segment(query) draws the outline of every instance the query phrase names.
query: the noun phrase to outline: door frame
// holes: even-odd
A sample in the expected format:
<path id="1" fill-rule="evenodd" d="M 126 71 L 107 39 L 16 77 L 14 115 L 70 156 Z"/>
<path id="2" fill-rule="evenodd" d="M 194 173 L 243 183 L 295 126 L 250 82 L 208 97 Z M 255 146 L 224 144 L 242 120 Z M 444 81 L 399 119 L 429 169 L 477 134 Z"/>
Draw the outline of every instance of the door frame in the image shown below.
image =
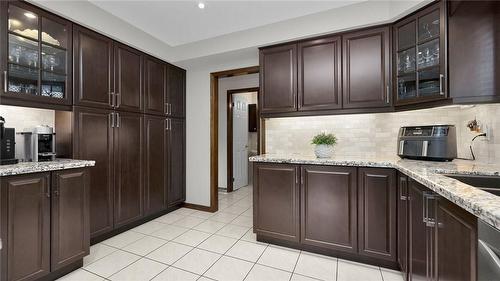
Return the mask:
<path id="1" fill-rule="evenodd" d="M 212 212 L 218 211 L 218 116 L 218 101 L 219 103 L 218 94 L 219 79 L 222 78 L 243 75 L 259 73 L 259 66 L 252 66 L 243 68 L 229 70 L 210 73 L 210 206 L 207 211 Z M 260 140 L 262 144 L 264 140 Z M 262 152 L 263 146 L 262 145 L 261 150 Z M 261 132 L 261 129 L 257 130 Z"/>
<path id="2" fill-rule="evenodd" d="M 252 87 L 248 88 L 232 89 L 227 91 L 227 153 L 227 192 L 233 192 L 234 188 L 233 181 L 233 164 L 232 166 L 233 158 L 233 110 L 232 99 L 234 94 L 247 93 L 257 93 L 257 105 L 259 101 L 259 87 Z M 260 139 L 260 131 L 257 127 L 257 139 Z M 259 152 L 259 141 L 257 144 L 258 148 L 257 149 Z M 259 115 L 259 112 L 257 108 L 257 115 Z"/>

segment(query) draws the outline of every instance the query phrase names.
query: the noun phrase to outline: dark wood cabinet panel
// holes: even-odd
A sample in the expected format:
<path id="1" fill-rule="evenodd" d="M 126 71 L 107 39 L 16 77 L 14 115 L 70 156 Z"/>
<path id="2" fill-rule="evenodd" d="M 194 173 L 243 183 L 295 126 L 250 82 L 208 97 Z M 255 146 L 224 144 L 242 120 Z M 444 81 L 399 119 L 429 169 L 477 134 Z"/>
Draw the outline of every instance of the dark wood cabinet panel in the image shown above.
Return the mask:
<path id="1" fill-rule="evenodd" d="M 167 121 L 164 117 L 150 116 L 145 116 L 144 121 L 144 176 L 145 180 L 144 187 L 144 211 L 146 215 L 154 213 L 162 210 L 166 207 L 167 193 L 167 167 L 169 167 L 167 156 Z"/>
<path id="2" fill-rule="evenodd" d="M 143 142 L 142 138 L 143 132 L 143 119 L 141 114 L 120 112 L 115 114 L 116 118 L 115 127 L 113 131 L 114 167 L 114 224 L 116 228 L 142 218 L 143 214 L 143 194 L 142 161 Z"/>
<path id="3" fill-rule="evenodd" d="M 89 213 L 89 174 L 87 169 L 75 169 L 73 170 L 68 170 L 52 172 L 52 185 L 51 242 L 51 270 L 53 271 L 64 267 L 80 260 L 85 256 L 89 254 L 90 242 Z"/>
<path id="4" fill-rule="evenodd" d="M 163 115 L 167 113 L 166 96 L 167 86 L 166 82 L 167 78 L 167 71 L 165 63 L 152 57 L 146 56 L 144 62 L 145 68 L 144 81 L 145 87 L 144 104 L 146 113 Z"/>
<path id="5" fill-rule="evenodd" d="M 295 242 L 300 242 L 299 211 L 300 206 L 299 197 L 299 166 L 282 164 L 263 164 L 259 163 L 254 166 L 254 229 L 258 235 L 262 235 L 273 238 Z"/>
<path id="6" fill-rule="evenodd" d="M 301 171 L 301 243 L 309 245 L 347 252 L 357 253 L 357 169 L 352 167 L 318 166 L 302 166 Z"/>
<path id="7" fill-rule="evenodd" d="M 431 263 L 428 259 L 428 248 L 429 250 L 432 242 L 429 238 L 430 234 L 424 220 L 424 197 L 428 189 L 415 181 L 409 178 L 408 190 L 409 210 L 409 266 L 410 270 L 409 275 L 409 279 L 413 281 L 427 281 Z"/>
<path id="8" fill-rule="evenodd" d="M 113 200 L 114 196 L 113 179 L 113 143 L 112 112 L 107 110 L 101 110 L 76 107 L 74 111 L 75 125 L 74 136 L 75 152 L 74 154 L 76 159 L 91 159 L 96 161 L 96 166 L 89 168 L 90 176 L 90 233 L 92 238 L 113 230 Z"/>
<path id="9" fill-rule="evenodd" d="M 186 72 L 185 70 L 169 64 L 167 67 L 167 94 L 166 98 L 167 108 L 167 114 L 172 117 L 181 118 L 185 117 L 185 102 L 186 80 Z"/>
<path id="10" fill-rule="evenodd" d="M 261 113 L 268 113 L 291 112 L 297 110 L 297 44 L 294 43 L 286 45 L 261 49 L 260 52 L 260 88 L 259 95 L 260 109 Z"/>
<path id="11" fill-rule="evenodd" d="M 500 68 L 500 57 L 496 53 L 500 45 L 500 31 L 498 27 L 500 23 L 500 2 L 496 1 L 446 1 L 448 5 L 448 15 L 449 81 L 450 95 L 456 103 L 496 102 L 500 102 L 500 86 L 497 73 Z"/>
<path id="12" fill-rule="evenodd" d="M 2 178 L 2 202 L 5 207 L 2 211 L 7 213 L 7 241 L 2 252 L 8 252 L 8 258 L 3 254 L 3 262 L 7 264 L 6 271 L 8 281 L 32 280 L 36 280 L 47 275 L 50 271 L 50 177 L 49 173 L 40 173 Z"/>
<path id="13" fill-rule="evenodd" d="M 142 79 L 143 77 L 143 56 L 141 52 L 122 44 L 114 42 L 114 53 L 115 93 L 116 97 L 115 106 L 118 109 L 138 112 L 142 111 L 143 103 L 142 97 L 143 93 Z"/>
<path id="14" fill-rule="evenodd" d="M 389 261 L 396 261 L 396 231 L 397 193 L 396 172 L 392 169 L 368 168 L 360 168 L 358 171 L 359 175 L 358 184 L 358 198 L 359 242 L 359 254 Z"/>
<path id="15" fill-rule="evenodd" d="M 298 111 L 311 110 L 321 110 L 338 109 L 342 107 L 342 72 L 341 47 L 342 43 L 340 35 L 333 37 L 302 42 L 298 44 Z"/>
<path id="16" fill-rule="evenodd" d="M 400 268 L 403 274 L 405 280 L 408 280 L 408 246 L 409 248 L 408 239 L 408 225 L 409 227 L 408 218 L 408 190 L 408 178 L 406 175 L 398 173 L 398 183 L 397 218 L 397 260 Z"/>
<path id="17" fill-rule="evenodd" d="M 168 143 L 167 145 L 168 155 L 168 192 L 167 196 L 168 200 L 168 206 L 173 206 L 178 204 L 184 202 L 186 198 L 185 181 L 185 123 L 183 119 L 168 119 L 168 135 L 167 139 Z"/>
<path id="18" fill-rule="evenodd" d="M 343 108 L 368 108 L 385 107 L 390 106 L 390 31 L 389 27 L 382 27 L 378 28 L 373 28 L 346 34 L 342 36 L 343 46 Z"/>
<path id="19" fill-rule="evenodd" d="M 436 224 L 432 226 L 436 229 L 436 261 L 437 269 L 434 271 L 436 275 L 434 280 L 468 280 L 472 281 L 477 280 L 477 263 L 476 259 L 477 247 L 477 218 L 454 204 L 443 198 L 437 199 Z"/>
<path id="20" fill-rule="evenodd" d="M 111 108 L 113 103 L 113 40 L 92 31 L 76 25 L 74 25 L 73 32 L 73 43 L 74 49 L 73 53 L 74 75 L 74 104 L 102 108 Z"/>

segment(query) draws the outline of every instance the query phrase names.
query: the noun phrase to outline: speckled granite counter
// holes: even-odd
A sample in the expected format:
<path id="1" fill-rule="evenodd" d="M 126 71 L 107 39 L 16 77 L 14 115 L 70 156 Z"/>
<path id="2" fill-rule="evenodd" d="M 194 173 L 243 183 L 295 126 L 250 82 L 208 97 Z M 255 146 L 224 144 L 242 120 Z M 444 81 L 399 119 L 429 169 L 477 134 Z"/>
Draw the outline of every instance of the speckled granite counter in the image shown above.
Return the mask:
<path id="1" fill-rule="evenodd" d="M 0 166 L 0 177 L 5 176 L 33 173 L 60 170 L 70 169 L 75 168 L 90 167 L 95 165 L 95 161 L 84 160 L 62 159 L 56 159 L 55 161 L 39 162 L 24 162 L 12 165 L 4 165 Z"/>
<path id="2" fill-rule="evenodd" d="M 287 155 L 260 155 L 258 156 L 250 157 L 250 161 L 255 162 L 321 165 L 352 166 L 365 167 L 390 168 L 394 168 L 405 174 L 459 206 L 500 230 L 500 197 L 494 195 L 479 189 L 443 175 L 441 174 L 458 174 L 489 175 L 500 176 L 500 165 L 496 165 L 482 164 L 471 161 L 463 160 L 456 160 L 452 162 L 432 162 L 428 161 L 404 160 L 397 158 L 375 159 L 365 158 L 342 158 L 318 159 L 313 156 Z"/>

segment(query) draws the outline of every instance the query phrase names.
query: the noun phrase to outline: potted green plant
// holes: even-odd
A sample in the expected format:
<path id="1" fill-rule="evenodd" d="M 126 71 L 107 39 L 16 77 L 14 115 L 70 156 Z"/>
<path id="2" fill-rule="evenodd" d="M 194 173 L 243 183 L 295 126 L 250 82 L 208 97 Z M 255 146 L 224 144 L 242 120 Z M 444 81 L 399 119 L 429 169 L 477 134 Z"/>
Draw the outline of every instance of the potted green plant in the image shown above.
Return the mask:
<path id="1" fill-rule="evenodd" d="M 316 157 L 321 158 L 329 158 L 332 156 L 333 152 L 334 145 L 336 144 L 337 140 L 336 136 L 333 134 L 328 134 L 325 132 L 323 132 L 313 137 L 312 142 L 313 145 L 315 145 L 315 153 Z"/>

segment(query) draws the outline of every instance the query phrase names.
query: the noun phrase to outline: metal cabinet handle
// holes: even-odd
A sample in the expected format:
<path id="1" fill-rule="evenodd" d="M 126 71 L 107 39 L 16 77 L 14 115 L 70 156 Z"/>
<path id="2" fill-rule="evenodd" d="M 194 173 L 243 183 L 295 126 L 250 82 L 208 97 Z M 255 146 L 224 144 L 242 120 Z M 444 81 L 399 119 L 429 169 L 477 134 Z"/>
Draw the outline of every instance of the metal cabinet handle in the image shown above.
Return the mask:
<path id="1" fill-rule="evenodd" d="M 400 180 L 400 200 L 403 201 L 407 201 L 408 197 L 405 195 L 403 195 L 403 189 L 406 189 L 407 184 L 407 180 L 405 178 L 401 177 Z"/>
<path id="2" fill-rule="evenodd" d="M 168 131 L 169 129 L 169 119 L 168 118 L 164 120 L 166 121 L 165 125 L 165 130 Z"/>
<path id="3" fill-rule="evenodd" d="M 164 110 L 165 114 L 169 115 L 168 114 L 168 103 L 164 103 Z"/>
<path id="4" fill-rule="evenodd" d="M 111 121 L 110 120 L 111 126 L 111 128 L 114 128 L 115 126 L 115 117 L 114 113 L 110 113 L 110 117 Z"/>
<path id="5" fill-rule="evenodd" d="M 45 194 L 46 192 L 46 197 L 49 198 L 51 197 L 50 191 L 50 187 L 48 183 L 46 186 L 46 190 Z"/>
<path id="6" fill-rule="evenodd" d="M 389 104 L 390 102 L 390 87 L 388 84 L 386 87 L 386 103 Z"/>
<path id="7" fill-rule="evenodd" d="M 443 86 L 444 75 L 442 74 L 440 74 L 439 77 L 439 83 L 440 95 L 444 95 Z"/>
<path id="8" fill-rule="evenodd" d="M 117 117 L 116 127 L 119 128 L 120 128 L 121 120 L 120 114 L 118 113 L 116 113 Z"/>
<path id="9" fill-rule="evenodd" d="M 4 85 L 3 83 L 4 89 L 4 93 L 7 93 L 8 91 L 8 79 L 7 72 L 6 70 L 3 72 L 4 76 Z"/>

